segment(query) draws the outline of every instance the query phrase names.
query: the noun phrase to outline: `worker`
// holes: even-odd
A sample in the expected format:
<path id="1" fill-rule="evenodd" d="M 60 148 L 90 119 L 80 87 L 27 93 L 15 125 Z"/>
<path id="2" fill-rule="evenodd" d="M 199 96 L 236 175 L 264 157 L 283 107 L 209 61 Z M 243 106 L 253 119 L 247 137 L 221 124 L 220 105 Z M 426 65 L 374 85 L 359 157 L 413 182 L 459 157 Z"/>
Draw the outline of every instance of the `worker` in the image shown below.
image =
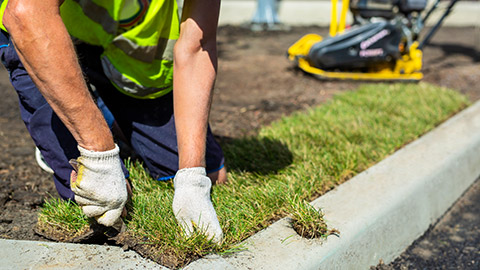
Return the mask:
<path id="1" fill-rule="evenodd" d="M 127 199 L 127 183 L 128 173 L 120 159 L 118 145 L 113 138 L 122 138 L 144 162 L 150 174 L 158 180 L 173 179 L 175 190 L 172 207 L 177 221 L 187 236 L 191 235 L 195 225 L 216 242 L 221 242 L 223 235 L 210 195 L 212 182 L 223 183 L 227 180 L 223 154 L 208 125 L 208 121 L 217 66 L 216 33 L 220 0 L 185 0 L 180 20 L 175 0 L 2 0 L 0 12 L 2 25 L 0 55 L 19 98 L 21 117 L 45 161 L 54 172 L 54 180 L 57 190 L 62 198 L 76 201 L 88 217 L 95 217 L 99 224 L 111 226 L 119 220 Z M 104 117 L 107 113 L 115 118 L 107 122 Z M 97 107 L 101 102 L 104 113 Z"/>

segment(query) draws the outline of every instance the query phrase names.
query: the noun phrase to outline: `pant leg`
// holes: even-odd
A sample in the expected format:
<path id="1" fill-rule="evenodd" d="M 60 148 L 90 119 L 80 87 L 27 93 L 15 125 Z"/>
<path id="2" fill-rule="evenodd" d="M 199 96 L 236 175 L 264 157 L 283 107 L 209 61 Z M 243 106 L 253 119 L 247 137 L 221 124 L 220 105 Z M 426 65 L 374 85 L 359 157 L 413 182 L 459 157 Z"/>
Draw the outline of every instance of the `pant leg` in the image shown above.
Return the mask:
<path id="1" fill-rule="evenodd" d="M 73 199 L 73 193 L 70 189 L 69 179 L 72 168 L 68 162 L 69 159 L 78 157 L 79 154 L 76 148 L 76 143 L 73 137 L 56 115 L 35 86 L 20 60 L 13 46 L 4 33 L 1 34 L 3 42 L 8 41 L 5 47 L 2 48 L 0 53 L 2 61 L 9 73 L 11 82 L 19 97 L 20 114 L 32 138 L 42 154 L 46 162 L 54 171 L 53 179 L 58 192 L 61 197 L 65 199 Z"/>
<path id="2" fill-rule="evenodd" d="M 21 117 L 25 124 L 35 144 L 39 149 L 46 163 L 51 167 L 54 172 L 53 178 L 57 190 L 60 196 L 64 199 L 74 199 L 74 195 L 70 188 L 70 175 L 72 168 L 68 161 L 77 158 L 79 154 L 77 147 L 77 143 L 74 138 L 43 97 L 31 79 L 20 60 L 12 44 L 5 33 L 0 33 L 0 44 L 2 41 L 5 43 L 0 45 L 0 54 L 2 61 L 9 73 L 11 82 L 19 97 L 19 104 Z M 124 171 L 128 176 L 128 173 L 124 167 Z"/>

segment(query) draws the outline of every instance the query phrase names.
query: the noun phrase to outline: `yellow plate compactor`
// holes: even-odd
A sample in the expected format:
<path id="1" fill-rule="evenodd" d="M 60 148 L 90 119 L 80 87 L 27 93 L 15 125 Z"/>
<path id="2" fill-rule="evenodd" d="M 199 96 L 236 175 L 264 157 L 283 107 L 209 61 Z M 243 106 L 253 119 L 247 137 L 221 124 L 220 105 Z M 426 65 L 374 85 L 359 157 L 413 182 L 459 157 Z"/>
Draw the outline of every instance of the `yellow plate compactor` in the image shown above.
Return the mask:
<path id="1" fill-rule="evenodd" d="M 351 0 L 343 0 L 340 19 L 337 23 L 337 0 L 332 0 L 332 16 L 329 37 L 324 38 L 316 34 L 305 35 L 288 49 L 287 55 L 290 60 L 295 62 L 300 69 L 322 79 L 336 79 L 386 81 L 417 81 L 422 79 L 422 49 L 428 42 L 452 9 L 457 0 L 452 0 L 440 18 L 425 36 L 422 41 L 418 40 L 419 34 L 431 13 L 438 7 L 440 0 L 435 2 L 423 16 L 422 12 L 426 10 L 427 0 Z M 346 16 L 349 8 L 353 15 L 353 25 L 346 30 Z"/>

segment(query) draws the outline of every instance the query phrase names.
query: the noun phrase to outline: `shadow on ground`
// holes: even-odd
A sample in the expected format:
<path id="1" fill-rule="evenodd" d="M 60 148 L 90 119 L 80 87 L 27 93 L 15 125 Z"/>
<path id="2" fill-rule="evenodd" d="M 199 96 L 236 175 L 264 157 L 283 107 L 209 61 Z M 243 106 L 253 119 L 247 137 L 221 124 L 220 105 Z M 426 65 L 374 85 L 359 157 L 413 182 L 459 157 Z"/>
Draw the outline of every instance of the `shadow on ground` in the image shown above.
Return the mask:
<path id="1" fill-rule="evenodd" d="M 227 137 L 219 137 L 220 144 L 221 144 L 225 154 L 226 164 L 229 171 L 244 172 L 249 172 L 264 175 L 277 172 L 293 163 L 293 155 L 285 144 L 277 140 L 269 138 L 264 138 L 248 137 L 235 139 Z"/>
<path id="2" fill-rule="evenodd" d="M 434 43 L 426 45 L 440 50 L 443 52 L 443 55 L 439 55 L 434 59 L 430 60 L 430 64 L 436 64 L 440 62 L 445 61 L 445 58 L 457 57 L 458 56 L 469 58 L 471 59 L 471 63 L 476 63 L 480 62 L 480 51 L 473 46 L 464 45 L 451 43 Z"/>

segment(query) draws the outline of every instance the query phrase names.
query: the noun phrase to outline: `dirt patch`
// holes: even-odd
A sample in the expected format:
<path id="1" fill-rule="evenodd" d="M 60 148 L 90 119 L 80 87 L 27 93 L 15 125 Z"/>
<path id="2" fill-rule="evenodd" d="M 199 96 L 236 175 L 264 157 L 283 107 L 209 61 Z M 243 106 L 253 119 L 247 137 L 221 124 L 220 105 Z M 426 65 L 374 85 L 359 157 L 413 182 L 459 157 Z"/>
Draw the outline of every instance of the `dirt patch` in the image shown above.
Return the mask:
<path id="1" fill-rule="evenodd" d="M 295 27 L 289 31 L 267 32 L 254 32 L 236 27 L 220 27 L 219 32 L 219 69 L 210 121 L 214 132 L 222 140 L 255 134 L 260 127 L 285 115 L 323 103 L 338 93 L 355 89 L 359 82 L 321 81 L 294 69 L 291 63 L 285 59 L 286 49 L 303 35 L 309 33 L 316 33 L 324 35 L 329 31 L 325 28 L 311 27 Z M 49 174 L 44 172 L 36 165 L 34 157 L 34 146 L 19 116 L 17 97 L 8 82 L 8 76 L 3 69 L 0 73 L 0 91 L 2 95 L 2 104 L 0 108 L 0 181 L 0 237 L 14 239 L 46 240 L 33 232 L 38 209 L 47 196 L 57 196 Z M 424 51 L 424 81 L 455 89 L 475 100 L 480 98 L 480 72 L 479 51 L 474 28 L 442 28 Z M 132 239 L 130 247 L 137 245 Z M 140 248 L 134 248 L 145 254 Z"/>
<path id="2" fill-rule="evenodd" d="M 18 103 L 16 96 L 9 83 L 8 76 L 2 68 L 0 83 L 0 88 L 2 99 L 0 110 L 0 150 L 0 237 L 4 238 L 41 240 L 42 238 L 34 234 L 33 227 L 36 223 L 37 219 L 37 209 L 50 194 L 57 196 L 53 183 L 48 174 L 44 172 L 36 165 L 34 157 L 34 146 L 22 121 L 19 116 Z"/>

